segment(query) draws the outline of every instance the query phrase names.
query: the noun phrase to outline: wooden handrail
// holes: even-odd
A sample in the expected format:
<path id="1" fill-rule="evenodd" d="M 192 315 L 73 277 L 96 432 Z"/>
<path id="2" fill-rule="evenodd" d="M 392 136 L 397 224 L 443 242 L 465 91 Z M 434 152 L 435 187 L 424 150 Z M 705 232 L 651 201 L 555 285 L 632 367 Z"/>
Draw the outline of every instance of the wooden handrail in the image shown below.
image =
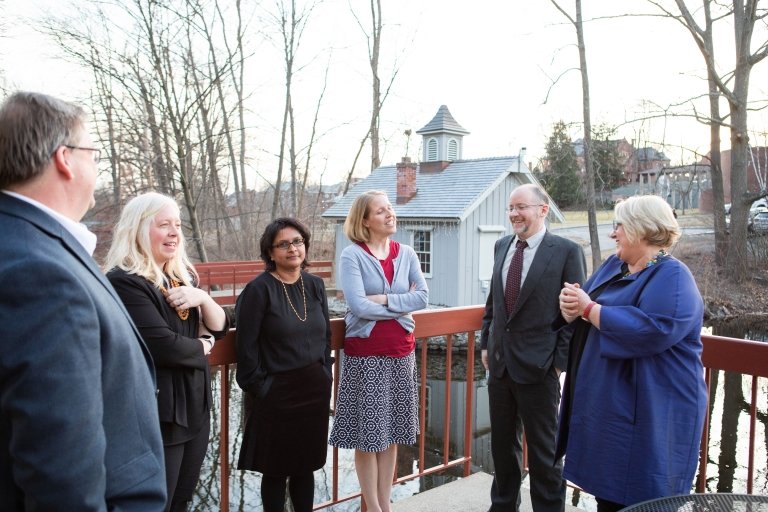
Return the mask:
<path id="1" fill-rule="evenodd" d="M 710 335 L 702 335 L 703 347 L 702 360 L 706 369 L 706 376 L 708 385 L 713 371 L 721 370 L 753 376 L 750 411 L 750 432 L 747 492 L 752 493 L 752 476 L 754 472 L 754 455 L 756 430 L 755 423 L 757 392 L 757 377 L 768 377 L 768 343 Z M 468 333 L 468 357 L 467 396 L 471 398 L 473 387 L 472 373 L 475 348 L 475 332 L 481 328 L 484 305 L 424 310 L 414 313 L 416 324 L 415 336 L 420 340 L 421 351 L 426 353 L 426 337 Z M 447 454 L 440 465 L 428 468 L 423 467 L 423 436 L 420 442 L 419 470 L 415 473 L 397 478 L 399 482 L 438 472 L 454 466 L 464 466 L 464 475 L 469 476 L 471 456 L 472 414 L 472 402 L 467 404 L 464 437 L 465 453 L 461 457 L 447 462 Z M 228 368 L 236 362 L 235 347 L 235 330 L 231 329 L 225 338 L 218 342 L 209 356 L 210 366 L 222 366 L 222 395 L 228 392 Z M 706 479 L 707 450 L 709 439 L 709 417 L 707 419 L 701 445 L 700 467 L 696 487 L 697 492 L 704 492 Z M 221 510 L 228 510 L 228 504 L 229 474 L 226 448 L 219 448 L 222 455 L 221 487 L 222 491 Z M 345 328 L 343 319 L 333 319 L 331 323 L 333 348 L 336 352 L 343 350 Z M 317 509 L 358 498 L 360 493 L 344 496 L 338 496 L 338 489 L 334 486 L 331 500 L 317 505 Z M 228 429 L 228 397 L 222 396 L 221 429 Z M 335 370 L 334 395 L 338 388 L 339 364 L 337 359 Z M 423 397 L 426 383 L 424 371 L 421 367 L 421 392 Z M 422 353 L 420 367 L 426 364 L 426 357 Z M 338 456 L 334 449 L 333 465 L 338 463 Z M 451 413 L 448 406 L 445 413 L 446 417 Z M 222 435 L 220 439 L 223 443 L 227 438 Z"/>
<path id="2" fill-rule="evenodd" d="M 242 289 L 253 279 L 264 272 L 265 266 L 264 261 L 251 261 L 215 262 L 198 263 L 194 265 L 199 277 L 199 286 L 210 294 L 219 305 L 234 305 Z M 313 261 L 310 267 L 307 267 L 307 271 L 328 281 L 332 277 L 333 261 Z"/>

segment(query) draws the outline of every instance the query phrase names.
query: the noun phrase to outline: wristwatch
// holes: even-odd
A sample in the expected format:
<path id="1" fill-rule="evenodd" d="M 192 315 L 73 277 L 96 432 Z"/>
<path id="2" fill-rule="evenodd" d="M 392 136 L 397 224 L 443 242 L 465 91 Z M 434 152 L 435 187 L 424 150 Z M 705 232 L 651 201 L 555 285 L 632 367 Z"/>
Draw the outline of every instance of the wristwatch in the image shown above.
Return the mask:
<path id="1" fill-rule="evenodd" d="M 215 337 L 209 334 L 205 334 L 200 336 L 200 339 L 207 341 L 210 345 L 210 349 L 211 351 L 215 343 Z"/>

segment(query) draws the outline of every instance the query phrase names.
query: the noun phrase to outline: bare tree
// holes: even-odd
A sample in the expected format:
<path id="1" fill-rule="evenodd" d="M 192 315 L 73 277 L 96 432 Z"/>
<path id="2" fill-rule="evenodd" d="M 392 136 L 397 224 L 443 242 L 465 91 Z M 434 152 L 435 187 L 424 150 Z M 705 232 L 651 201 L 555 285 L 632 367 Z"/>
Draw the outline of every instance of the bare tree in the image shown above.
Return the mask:
<path id="1" fill-rule="evenodd" d="M 307 182 L 309 176 L 312 159 L 312 152 L 317 136 L 317 126 L 324 97 L 327 90 L 328 80 L 328 76 L 330 68 L 330 60 L 325 69 L 323 84 L 317 101 L 308 145 L 306 149 L 306 156 L 304 164 L 304 171 L 301 180 L 301 186 L 299 192 L 299 201 L 297 207 L 297 214 L 303 217 L 304 209 L 304 197 L 306 192 Z M 314 210 L 306 216 L 313 219 L 321 212 L 317 211 L 317 202 Z M 322 176 L 321 174 L 320 186 L 318 193 L 318 199 L 322 196 Z"/>
<path id="2" fill-rule="evenodd" d="M 379 73 L 383 26 L 381 0 L 370 0 L 370 32 L 366 29 L 364 24 L 358 16 L 350 3 L 350 10 L 357 23 L 367 40 L 368 58 L 372 76 L 372 104 L 371 117 L 367 133 L 361 140 L 352 164 L 347 176 L 343 193 L 346 194 L 350 186 L 355 168 L 366 143 L 370 138 L 371 144 L 371 171 L 379 167 L 381 163 L 380 150 L 380 135 L 381 111 L 397 76 L 399 69 L 396 62 L 384 92 L 382 94 L 381 79 Z"/>
<path id="3" fill-rule="evenodd" d="M 591 112 L 588 75 L 581 6 L 581 0 L 575 0 L 575 19 L 559 5 L 556 0 L 550 0 L 553 4 L 569 21 L 574 27 L 576 31 L 579 55 L 579 68 L 581 73 L 584 134 L 584 157 L 586 172 L 587 207 L 592 259 L 592 268 L 598 268 L 602 260 L 597 228 L 596 209 L 595 197 L 593 152 L 591 135 L 592 131 L 591 124 Z"/>
<path id="4" fill-rule="evenodd" d="M 215 43 L 215 34 L 228 31 L 223 26 L 229 18 L 221 15 L 220 6 L 193 0 L 172 0 L 164 3 L 151 0 L 134 0 L 117 4 L 95 4 L 82 7 L 77 25 L 50 18 L 43 28 L 73 60 L 92 70 L 95 80 L 92 98 L 100 113 L 99 129 L 109 153 L 115 203 L 121 202 L 125 193 L 138 193 L 148 189 L 157 189 L 178 199 L 188 222 L 190 242 L 200 260 L 207 261 L 206 234 L 214 230 L 220 245 L 239 256 L 246 252 L 241 243 L 242 231 L 235 228 L 228 211 L 227 188 L 239 173 L 233 159 L 244 151 L 242 142 L 237 148 L 229 123 L 230 113 L 240 111 L 241 93 L 232 102 L 228 77 L 243 76 L 238 68 L 245 62 L 244 51 L 237 44 L 234 52 L 220 47 L 220 38 Z M 242 36 L 242 26 L 238 24 L 237 37 Z"/>
<path id="5" fill-rule="evenodd" d="M 744 281 L 748 276 L 747 221 L 749 207 L 755 199 L 765 195 L 767 191 L 748 192 L 747 175 L 749 148 L 748 125 L 749 93 L 749 79 L 752 68 L 768 55 L 768 40 L 759 41 L 756 51 L 752 51 L 752 37 L 757 24 L 765 24 L 766 10 L 758 10 L 759 0 L 733 0 L 731 4 L 707 0 L 701 2 L 705 25 L 701 27 L 684 0 L 674 0 L 679 13 L 674 14 L 655 1 L 649 0 L 653 4 L 682 24 L 692 36 L 704 59 L 707 70 L 710 104 L 713 183 L 713 191 L 715 195 L 715 217 L 716 227 L 721 233 L 719 243 L 721 254 L 724 244 L 725 223 L 723 203 L 717 194 L 722 194 L 722 177 L 720 163 L 720 143 L 719 132 L 723 119 L 719 112 L 719 96 L 723 96 L 728 103 L 731 146 L 731 226 L 724 266 L 737 281 Z M 735 46 L 735 69 L 724 75 L 718 71 L 713 38 L 713 20 L 730 18 L 733 23 Z M 718 9 L 713 17 L 712 8 Z"/>
<path id="6" fill-rule="evenodd" d="M 369 61 L 372 77 L 372 112 L 370 124 L 371 156 L 371 170 L 378 168 L 381 162 L 380 157 L 379 137 L 381 104 L 381 81 L 379 75 L 379 61 L 382 30 L 383 29 L 381 15 L 381 0 L 370 0 L 371 22 L 371 31 L 368 44 L 369 57 Z"/>
<path id="7" fill-rule="evenodd" d="M 242 16 L 241 0 L 236 0 L 234 5 L 236 22 L 234 33 L 234 49 L 230 47 L 228 26 L 218 0 L 214 3 L 214 9 L 218 17 L 222 40 L 225 47 L 229 65 L 222 69 L 218 61 L 213 35 L 207 25 L 203 8 L 197 11 L 200 16 L 200 24 L 204 31 L 209 44 L 210 64 L 213 75 L 219 77 L 214 83 L 218 98 L 222 124 L 222 132 L 228 153 L 232 179 L 235 190 L 237 216 L 242 230 L 235 230 L 235 235 L 241 248 L 241 253 L 245 259 L 250 259 L 254 253 L 255 238 L 249 235 L 252 231 L 250 208 L 246 203 L 244 191 L 246 187 L 245 170 L 246 146 L 244 100 L 244 76 L 245 60 L 243 40 L 245 28 Z M 235 104 L 236 110 L 230 114 L 227 94 L 223 85 L 225 81 L 222 74 L 229 74 L 231 87 L 236 97 Z M 237 132 L 233 132 L 233 116 L 238 124 Z"/>
<path id="8" fill-rule="evenodd" d="M 281 210 L 280 205 L 281 193 L 286 152 L 289 152 L 289 169 L 291 173 L 290 189 L 291 211 L 295 212 L 297 204 L 296 197 L 296 140 L 292 93 L 293 81 L 295 73 L 296 57 L 300 45 L 302 33 L 306 27 L 315 4 L 311 4 L 297 13 L 296 0 L 276 0 L 277 12 L 273 15 L 273 19 L 279 30 L 284 61 L 285 96 L 278 161 L 277 175 L 274 185 L 274 192 L 271 212 L 272 218 L 276 218 Z"/>

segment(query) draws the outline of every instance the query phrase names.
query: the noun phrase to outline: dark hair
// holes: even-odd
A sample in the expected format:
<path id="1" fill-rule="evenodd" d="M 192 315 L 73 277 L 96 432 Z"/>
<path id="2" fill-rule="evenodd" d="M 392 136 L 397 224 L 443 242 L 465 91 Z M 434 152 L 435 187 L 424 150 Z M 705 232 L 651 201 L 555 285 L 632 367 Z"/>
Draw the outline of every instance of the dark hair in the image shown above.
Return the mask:
<path id="1" fill-rule="evenodd" d="M 305 258 L 301 265 L 301 270 L 312 265 L 308 260 L 307 256 L 309 252 L 311 235 L 307 227 L 301 222 L 295 218 L 283 217 L 274 220 L 266 227 L 260 239 L 260 255 L 265 264 L 265 270 L 271 272 L 275 270 L 276 266 L 270 255 L 275 238 L 281 229 L 292 228 L 296 229 L 304 240 L 305 254 Z"/>
<path id="2" fill-rule="evenodd" d="M 5 100 L 0 110 L 0 189 L 5 189 L 13 185 L 27 182 L 42 174 L 57 148 L 62 145 L 76 143 L 73 139 L 77 130 L 84 127 L 86 116 L 85 112 L 81 107 L 44 94 L 29 92 L 16 92 Z"/>

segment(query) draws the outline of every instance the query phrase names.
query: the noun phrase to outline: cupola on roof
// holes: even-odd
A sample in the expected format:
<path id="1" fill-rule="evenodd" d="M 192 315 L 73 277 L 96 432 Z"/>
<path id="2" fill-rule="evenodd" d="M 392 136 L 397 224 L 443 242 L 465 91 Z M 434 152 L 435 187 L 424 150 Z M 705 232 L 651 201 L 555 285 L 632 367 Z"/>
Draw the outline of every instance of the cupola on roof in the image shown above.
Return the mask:
<path id="1" fill-rule="evenodd" d="M 416 134 L 426 135 L 438 133 L 450 133 L 460 135 L 465 135 L 471 133 L 461 126 L 452 116 L 446 105 L 441 105 L 438 111 L 432 120 L 426 125 L 417 131 Z"/>

